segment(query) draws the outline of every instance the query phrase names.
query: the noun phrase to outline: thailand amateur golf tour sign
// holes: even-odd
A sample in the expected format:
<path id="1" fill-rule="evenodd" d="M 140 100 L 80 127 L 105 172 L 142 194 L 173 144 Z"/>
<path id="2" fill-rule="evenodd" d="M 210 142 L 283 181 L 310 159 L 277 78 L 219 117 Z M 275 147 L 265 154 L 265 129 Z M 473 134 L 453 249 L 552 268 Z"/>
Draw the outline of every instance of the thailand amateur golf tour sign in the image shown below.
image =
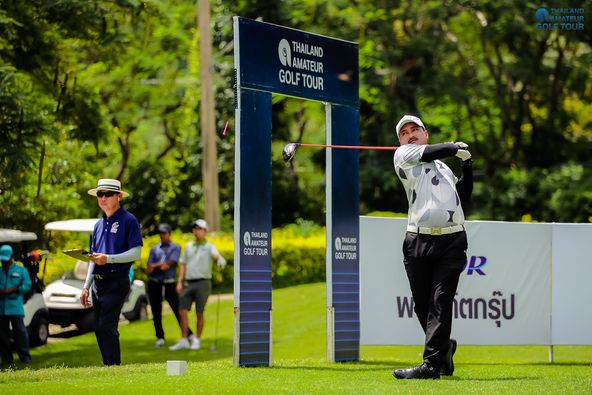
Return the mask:
<path id="1" fill-rule="evenodd" d="M 334 255 L 335 259 L 339 259 L 349 261 L 356 261 L 358 258 L 358 246 L 357 237 L 336 237 L 334 243 Z"/>
<path id="2" fill-rule="evenodd" d="M 282 84 L 290 84 L 296 86 L 302 86 L 320 91 L 324 91 L 323 66 L 322 58 L 323 56 L 323 48 L 319 46 L 314 46 L 307 43 L 301 43 L 293 40 L 291 44 L 285 38 L 279 41 L 278 52 L 278 56 L 283 67 L 279 71 L 278 77 Z"/>
<path id="3" fill-rule="evenodd" d="M 272 93 L 324 102 L 326 114 L 325 136 L 328 143 L 359 145 L 358 49 L 357 44 L 262 22 L 234 17 L 234 58 L 236 70 L 235 103 L 235 214 L 234 218 L 235 238 L 235 318 L 234 361 L 237 366 L 272 366 L 272 216 L 271 176 L 272 118 Z M 328 329 L 327 356 L 334 361 L 359 360 L 359 172 L 357 151 L 340 150 L 336 152 L 329 150 L 326 159 L 327 277 L 327 315 Z"/>
<path id="4" fill-rule="evenodd" d="M 246 256 L 266 256 L 270 255 L 269 250 L 270 243 L 269 240 L 269 232 L 254 232 L 245 231 L 243 237 L 244 246 L 243 249 L 242 254 Z"/>
<path id="5" fill-rule="evenodd" d="M 240 32 L 239 43 L 241 49 L 239 78 L 242 87 L 265 90 L 286 95 L 345 105 L 358 106 L 358 69 L 357 44 L 350 42 L 313 34 L 266 23 L 258 22 L 242 18 L 238 18 Z"/>

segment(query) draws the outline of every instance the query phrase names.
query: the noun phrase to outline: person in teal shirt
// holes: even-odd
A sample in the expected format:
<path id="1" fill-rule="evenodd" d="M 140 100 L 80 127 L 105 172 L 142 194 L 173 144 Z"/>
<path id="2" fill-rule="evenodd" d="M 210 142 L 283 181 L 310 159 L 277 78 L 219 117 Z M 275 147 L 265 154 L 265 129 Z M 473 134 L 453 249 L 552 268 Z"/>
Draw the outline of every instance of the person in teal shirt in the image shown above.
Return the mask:
<path id="1" fill-rule="evenodd" d="M 13 258 L 13 251 L 11 245 L 2 245 L 0 248 L 0 260 L 2 263 L 2 268 L 0 271 L 0 351 L 2 363 L 5 366 L 13 363 L 13 354 L 11 348 L 10 334 L 9 325 L 12 325 L 16 348 L 18 354 L 21 361 L 25 364 L 29 364 L 32 359 L 29 350 L 29 342 L 27 330 L 23 320 L 25 315 L 23 297 L 31 289 L 31 280 L 28 271 L 23 267 L 16 264 Z"/>

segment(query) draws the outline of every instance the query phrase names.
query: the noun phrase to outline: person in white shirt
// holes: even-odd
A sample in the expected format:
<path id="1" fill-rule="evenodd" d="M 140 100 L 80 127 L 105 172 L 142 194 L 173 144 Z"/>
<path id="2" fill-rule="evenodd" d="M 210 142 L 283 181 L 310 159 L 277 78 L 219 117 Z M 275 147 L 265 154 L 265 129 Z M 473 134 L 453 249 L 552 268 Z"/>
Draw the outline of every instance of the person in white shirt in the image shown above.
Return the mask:
<path id="1" fill-rule="evenodd" d="M 195 241 L 188 242 L 181 256 L 177 287 L 177 291 L 180 295 L 179 308 L 182 336 L 179 342 L 168 348 L 172 350 L 189 349 L 195 350 L 201 348 L 201 337 L 205 323 L 204 312 L 206 303 L 211 291 L 212 264 L 215 259 L 219 267 L 223 268 L 226 263 L 225 259 L 221 256 L 216 247 L 206 239 L 208 228 L 207 221 L 199 219 L 192 224 L 192 231 L 195 237 Z M 188 337 L 188 312 L 195 301 L 196 308 L 197 322 L 195 336 Z"/>
<path id="2" fill-rule="evenodd" d="M 425 334 L 424 361 L 421 365 L 406 369 L 394 369 L 393 376 L 398 379 L 438 379 L 442 375 L 452 375 L 454 371 L 453 357 L 457 344 L 455 340 L 450 338 L 452 322 L 452 307 L 460 276 L 466 263 L 467 238 L 465 230 L 463 205 L 470 199 L 473 184 L 471 156 L 467 144 L 460 142 L 428 145 L 429 134 L 420 118 L 406 114 L 395 127 L 401 145 L 394 154 L 394 168 L 405 189 L 409 203 L 408 226 L 403 245 L 404 262 L 414 302 L 414 310 Z M 463 176 L 459 179 L 441 159 L 455 156 L 461 159 Z"/>

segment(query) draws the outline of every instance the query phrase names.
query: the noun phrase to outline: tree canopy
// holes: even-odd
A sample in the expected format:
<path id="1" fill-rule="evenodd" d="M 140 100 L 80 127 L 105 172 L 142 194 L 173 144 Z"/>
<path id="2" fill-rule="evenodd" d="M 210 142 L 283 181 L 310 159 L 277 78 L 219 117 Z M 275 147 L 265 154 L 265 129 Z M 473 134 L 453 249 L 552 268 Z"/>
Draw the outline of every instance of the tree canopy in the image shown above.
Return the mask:
<path id="1" fill-rule="evenodd" d="M 579 2 L 586 22 L 583 30 L 539 30 L 535 14 L 541 4 L 527 1 L 414 1 L 212 0 L 211 19 L 217 130 L 222 130 L 227 120 L 231 124 L 225 137 L 218 133 L 218 168 L 223 229 L 232 230 L 234 142 L 232 15 L 240 15 L 359 43 L 361 143 L 369 145 L 398 145 L 393 126 L 404 113 L 420 114 L 430 133 L 430 142 L 461 140 L 469 144 L 475 163 L 475 187 L 469 219 L 592 222 L 592 67 L 590 1 Z M 0 7 L 0 225 L 39 232 L 46 221 L 99 215 L 96 203 L 85 193 L 101 178 L 119 178 L 132 195 L 125 205 L 138 217 L 145 232 L 151 232 L 161 220 L 186 229 L 191 220 L 203 214 L 205 187 L 201 171 L 199 42 L 196 1 L 173 0 L 63 1 L 57 2 L 4 0 Z M 281 160 L 281 149 L 287 141 L 324 142 L 324 109 L 320 103 L 273 96 L 273 226 L 303 219 L 324 223 L 324 151 L 304 151 L 286 167 Z M 384 152 L 360 153 L 360 212 L 385 211 L 406 212 L 408 202 L 392 168 L 392 157 Z"/>

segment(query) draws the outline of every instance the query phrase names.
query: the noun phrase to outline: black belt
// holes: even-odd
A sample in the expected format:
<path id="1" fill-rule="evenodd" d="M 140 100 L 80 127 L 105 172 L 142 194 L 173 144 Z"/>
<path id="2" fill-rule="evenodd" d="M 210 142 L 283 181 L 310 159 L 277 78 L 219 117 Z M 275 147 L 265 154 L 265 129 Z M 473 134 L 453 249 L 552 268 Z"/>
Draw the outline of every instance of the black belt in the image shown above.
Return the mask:
<path id="1" fill-rule="evenodd" d="M 208 280 L 210 279 L 202 278 L 200 279 L 187 279 L 184 281 L 191 282 L 196 282 Z"/>

